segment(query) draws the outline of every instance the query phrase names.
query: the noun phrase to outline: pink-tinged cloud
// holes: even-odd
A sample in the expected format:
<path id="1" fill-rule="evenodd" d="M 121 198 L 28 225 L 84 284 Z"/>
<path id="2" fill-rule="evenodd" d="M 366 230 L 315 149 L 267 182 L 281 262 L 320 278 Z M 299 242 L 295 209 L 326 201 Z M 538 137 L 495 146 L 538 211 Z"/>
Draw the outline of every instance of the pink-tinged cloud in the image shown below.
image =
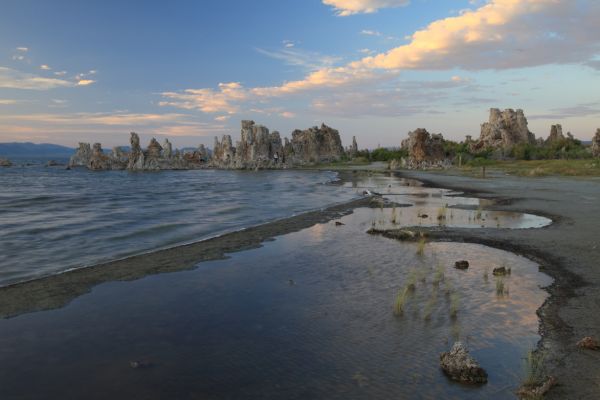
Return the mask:
<path id="1" fill-rule="evenodd" d="M 323 4 L 331 6 L 335 9 L 336 15 L 341 16 L 348 16 L 356 14 L 377 12 L 379 9 L 400 7 L 408 5 L 411 1 L 407 0 L 323 0 Z"/>
<path id="2" fill-rule="evenodd" d="M 409 43 L 379 54 L 363 58 L 339 67 L 326 67 L 311 72 L 301 79 L 269 87 L 244 88 L 240 83 L 220 84 L 218 90 L 208 89 L 188 89 L 182 92 L 167 92 L 162 95 L 169 100 L 160 104 L 164 105 L 197 110 L 210 113 L 225 112 L 231 114 L 237 112 L 243 102 L 254 102 L 270 98 L 323 89 L 335 89 L 367 84 L 397 76 L 402 70 L 449 70 L 456 69 L 475 70 L 520 68 L 552 64 L 589 63 L 600 51 L 600 31 L 597 27 L 597 22 L 600 18 L 600 1 L 550 0 L 493 0 L 474 10 L 465 10 L 460 15 L 437 20 L 411 35 Z M 369 2 L 358 1 L 346 4 L 365 4 Z"/>

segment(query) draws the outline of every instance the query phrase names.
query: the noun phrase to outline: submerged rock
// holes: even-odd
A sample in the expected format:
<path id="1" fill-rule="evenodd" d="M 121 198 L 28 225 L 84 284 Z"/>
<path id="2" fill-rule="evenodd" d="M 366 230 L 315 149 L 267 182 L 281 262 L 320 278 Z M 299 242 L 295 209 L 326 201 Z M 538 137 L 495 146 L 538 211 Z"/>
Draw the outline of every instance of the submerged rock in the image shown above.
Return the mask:
<path id="1" fill-rule="evenodd" d="M 473 384 L 478 384 L 487 383 L 487 373 L 474 358 L 470 356 L 466 347 L 460 342 L 455 342 L 450 352 L 445 352 L 440 355 L 440 365 L 445 374 L 451 379 L 462 383 Z"/>
<path id="2" fill-rule="evenodd" d="M 503 276 L 510 275 L 511 273 L 511 269 L 503 266 L 502 267 L 498 267 L 493 269 L 493 272 L 492 272 L 494 276 Z"/>
<path id="3" fill-rule="evenodd" d="M 490 111 L 489 121 L 481 125 L 481 132 L 479 140 L 471 146 L 472 150 L 481 150 L 486 148 L 490 148 L 506 150 L 512 148 L 515 144 L 526 143 L 533 144 L 536 142 L 535 135 L 528 130 L 528 123 L 523 111 L 520 109 L 515 110 L 509 109 L 502 111 L 493 107 Z"/>
<path id="4" fill-rule="evenodd" d="M 10 160 L 6 159 L 0 159 L 0 167 L 8 167 L 12 166 L 12 162 Z"/>
<path id="5" fill-rule="evenodd" d="M 455 267 L 456 269 L 460 269 L 465 270 L 469 268 L 469 262 L 465 260 L 460 260 L 462 261 L 456 261 L 455 263 Z"/>

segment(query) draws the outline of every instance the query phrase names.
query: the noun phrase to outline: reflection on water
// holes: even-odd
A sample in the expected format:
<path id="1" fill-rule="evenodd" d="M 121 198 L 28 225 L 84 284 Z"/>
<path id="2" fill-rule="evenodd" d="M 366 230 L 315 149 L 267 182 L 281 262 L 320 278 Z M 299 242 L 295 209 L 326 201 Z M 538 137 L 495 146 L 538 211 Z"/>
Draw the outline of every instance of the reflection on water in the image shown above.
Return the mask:
<path id="1" fill-rule="evenodd" d="M 547 297 L 540 287 L 551 283 L 532 261 L 511 253 L 475 244 L 453 243 L 427 243 L 421 256 L 417 254 L 417 245 L 365 234 L 375 219 L 389 219 L 392 209 L 360 209 L 339 219 L 345 225 L 322 223 L 265 243 L 263 247 L 231 254 L 229 259 L 198 263 L 197 269 L 150 276 L 130 282 L 113 282 L 96 285 L 91 293 L 75 299 L 63 308 L 0 320 L 0 397 L 26 399 L 310 399 L 314 398 L 343 399 L 436 398 L 451 399 L 511 398 L 521 378 L 522 357 L 539 341 L 536 310 Z M 489 384 L 472 388 L 450 382 L 439 369 L 439 354 L 449 349 L 455 339 L 465 340 L 473 355 L 489 373 Z M 419 207 L 415 201 L 426 201 L 421 207 L 435 208 L 450 198 L 479 208 L 474 199 L 448 197 L 449 193 L 424 188 L 406 181 L 373 185 L 369 180 L 355 182 L 357 192 L 363 187 L 388 189 L 397 195 L 400 203 L 414 200 L 414 207 L 397 209 L 408 216 Z M 397 296 L 408 285 L 415 286 L 402 305 L 402 313 L 393 313 Z M 523 227 L 522 214 L 505 214 L 503 222 L 508 227 Z M 476 210 L 451 209 L 457 224 Z M 511 267 L 511 274 L 503 278 L 492 276 L 493 267 Z M 466 259 L 471 264 L 468 270 L 455 270 L 454 261 Z M 495 213 L 481 217 L 494 220 Z"/>
<path id="2" fill-rule="evenodd" d="M 538 340 L 536 310 L 546 298 L 538 286 L 550 283 L 533 262 L 513 254 L 474 244 L 428 243 L 422 256 L 416 256 L 416 245 L 364 234 L 371 220 L 355 214 L 340 219 L 346 225 L 322 224 L 269 241 L 261 248 L 233 254 L 230 259 L 199 264 L 196 270 L 148 277 L 137 281 L 102 284 L 62 309 L 0 320 L 0 362 L 4 370 L 0 382 L 4 396 L 28 398 L 147 399 L 200 399 L 416 398 L 473 399 L 510 397 L 519 380 L 522 357 Z M 453 384 L 438 370 L 439 353 L 448 349 L 457 337 L 467 342 L 473 354 L 490 373 L 490 384 L 475 388 Z M 394 316 L 393 307 L 397 292 L 413 279 L 417 285 L 401 316 Z M 503 264 L 512 267 L 512 275 L 504 278 L 509 294 L 498 297 L 492 269 Z M 453 262 L 465 258 L 472 264 L 466 272 L 454 269 Z M 458 297 L 456 319 L 451 316 L 452 299 Z M 131 368 L 131 360 L 142 364 L 143 368 Z"/>

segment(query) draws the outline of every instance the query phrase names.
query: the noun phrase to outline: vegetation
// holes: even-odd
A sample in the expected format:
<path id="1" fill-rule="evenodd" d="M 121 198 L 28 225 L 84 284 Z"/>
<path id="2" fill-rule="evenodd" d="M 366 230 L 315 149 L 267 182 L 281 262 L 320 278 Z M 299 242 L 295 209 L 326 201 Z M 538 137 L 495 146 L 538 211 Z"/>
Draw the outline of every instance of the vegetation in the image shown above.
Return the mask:
<path id="1" fill-rule="evenodd" d="M 426 243 L 426 239 L 423 237 L 421 237 L 418 243 L 417 252 L 416 254 L 419 256 L 423 256 Z"/>
<path id="2" fill-rule="evenodd" d="M 382 161 L 386 162 L 390 161 L 394 159 L 399 160 L 404 157 L 408 157 L 408 153 L 406 150 L 399 148 L 383 148 L 381 147 L 371 151 L 367 150 L 363 150 L 358 152 L 358 156 L 366 159 L 370 161 Z"/>
<path id="3" fill-rule="evenodd" d="M 544 381 L 546 377 L 545 370 L 543 365 L 544 361 L 544 354 L 540 352 L 532 351 L 530 350 L 527 355 L 524 366 L 525 372 L 524 379 L 522 385 L 525 387 L 533 387 L 541 385 Z"/>

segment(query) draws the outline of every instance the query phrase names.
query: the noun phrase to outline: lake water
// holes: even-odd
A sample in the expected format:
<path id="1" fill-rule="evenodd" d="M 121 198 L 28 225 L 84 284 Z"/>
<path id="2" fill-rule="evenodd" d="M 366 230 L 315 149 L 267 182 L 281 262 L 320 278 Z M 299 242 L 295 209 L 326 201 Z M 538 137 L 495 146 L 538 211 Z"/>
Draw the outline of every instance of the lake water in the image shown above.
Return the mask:
<path id="1" fill-rule="evenodd" d="M 76 268 L 201 239 L 344 201 L 357 196 L 356 191 L 330 184 L 336 180 L 337 173 L 325 171 L 271 171 L 251 172 L 206 170 L 184 171 L 166 171 L 155 173 L 130 173 L 125 171 L 93 172 L 81 169 L 67 170 L 62 167 L 45 167 L 38 165 L 0 168 L 0 286 Z"/>

